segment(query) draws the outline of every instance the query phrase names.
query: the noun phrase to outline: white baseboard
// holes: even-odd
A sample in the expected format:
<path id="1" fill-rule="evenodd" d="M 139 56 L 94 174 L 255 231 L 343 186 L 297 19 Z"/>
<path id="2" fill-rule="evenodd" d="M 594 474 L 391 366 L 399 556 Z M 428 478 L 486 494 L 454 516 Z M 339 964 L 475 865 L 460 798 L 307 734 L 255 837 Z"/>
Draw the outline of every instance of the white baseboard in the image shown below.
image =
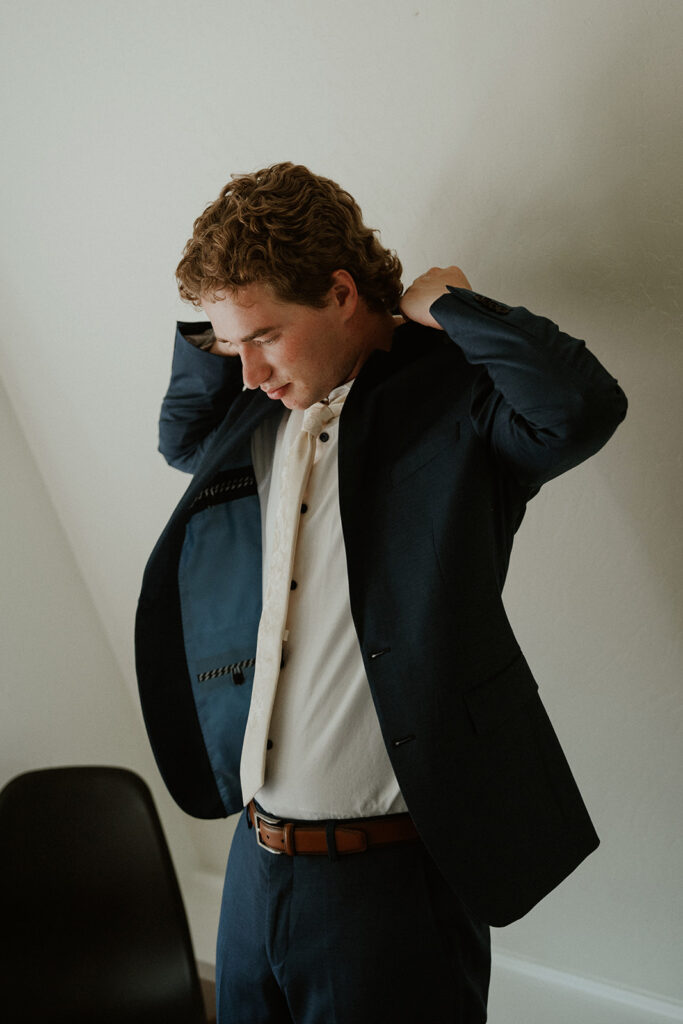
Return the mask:
<path id="1" fill-rule="evenodd" d="M 653 993 L 647 993 L 569 973 L 500 951 L 494 951 L 489 1009 L 489 1024 L 576 1024 L 577 1020 L 584 1024 L 664 1024 L 683 1021 L 683 1004 L 660 997 Z"/>

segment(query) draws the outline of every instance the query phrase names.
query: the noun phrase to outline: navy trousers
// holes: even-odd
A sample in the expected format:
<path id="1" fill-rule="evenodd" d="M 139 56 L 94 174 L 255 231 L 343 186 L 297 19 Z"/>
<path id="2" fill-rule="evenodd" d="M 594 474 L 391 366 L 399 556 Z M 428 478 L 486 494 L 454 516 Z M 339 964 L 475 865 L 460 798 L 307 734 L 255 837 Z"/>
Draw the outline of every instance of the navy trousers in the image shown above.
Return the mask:
<path id="1" fill-rule="evenodd" d="M 385 1020 L 397 1024 L 428 1020 L 432 1024 L 484 1024 L 490 969 L 489 926 L 473 919 L 445 882 L 420 842 L 398 844 L 340 857 L 276 855 L 259 847 L 252 829 L 243 813 L 231 846 L 222 904 L 217 951 L 217 990 L 218 1024 L 376 1024 Z"/>

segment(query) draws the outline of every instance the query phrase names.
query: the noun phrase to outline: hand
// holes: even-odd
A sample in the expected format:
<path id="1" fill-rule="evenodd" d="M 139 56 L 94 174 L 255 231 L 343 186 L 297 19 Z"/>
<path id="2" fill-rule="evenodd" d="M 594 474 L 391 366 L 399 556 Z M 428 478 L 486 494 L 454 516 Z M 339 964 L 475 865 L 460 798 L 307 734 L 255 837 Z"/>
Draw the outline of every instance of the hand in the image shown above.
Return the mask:
<path id="1" fill-rule="evenodd" d="M 456 265 L 445 268 L 434 267 L 417 278 L 404 293 L 400 300 L 399 307 L 402 314 L 407 318 L 418 323 L 441 330 L 442 328 L 429 312 L 431 304 L 447 292 L 446 286 L 450 285 L 454 287 L 471 290 L 471 285 L 462 271 Z"/>
<path id="2" fill-rule="evenodd" d="M 220 341 L 215 338 L 209 350 L 213 354 L 228 357 L 234 357 L 239 354 L 232 347 L 229 342 Z"/>

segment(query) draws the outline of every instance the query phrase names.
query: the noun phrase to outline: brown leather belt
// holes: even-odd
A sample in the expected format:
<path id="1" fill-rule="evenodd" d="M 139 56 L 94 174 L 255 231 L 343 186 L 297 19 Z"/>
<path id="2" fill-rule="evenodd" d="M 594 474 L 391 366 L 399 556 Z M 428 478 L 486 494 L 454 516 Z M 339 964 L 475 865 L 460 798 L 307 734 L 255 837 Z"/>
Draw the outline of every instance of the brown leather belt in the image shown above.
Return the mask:
<path id="1" fill-rule="evenodd" d="M 252 800 L 248 806 L 249 817 L 254 828 L 258 845 L 270 852 L 289 855 L 312 854 L 346 854 L 363 852 L 371 847 L 418 840 L 418 833 L 408 813 L 375 818 L 344 820 L 338 824 L 297 824 L 268 816 L 259 811 Z"/>

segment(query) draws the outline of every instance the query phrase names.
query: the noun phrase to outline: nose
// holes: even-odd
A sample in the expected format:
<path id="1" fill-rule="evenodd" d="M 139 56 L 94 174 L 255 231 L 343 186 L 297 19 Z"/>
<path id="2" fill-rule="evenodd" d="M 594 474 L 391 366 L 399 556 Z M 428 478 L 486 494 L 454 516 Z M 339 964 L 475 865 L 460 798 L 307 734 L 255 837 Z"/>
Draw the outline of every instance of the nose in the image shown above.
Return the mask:
<path id="1" fill-rule="evenodd" d="M 248 389 L 256 389 L 268 379 L 271 374 L 271 370 L 261 349 L 248 345 L 244 345 L 239 353 L 241 358 L 243 378 L 244 383 Z"/>

